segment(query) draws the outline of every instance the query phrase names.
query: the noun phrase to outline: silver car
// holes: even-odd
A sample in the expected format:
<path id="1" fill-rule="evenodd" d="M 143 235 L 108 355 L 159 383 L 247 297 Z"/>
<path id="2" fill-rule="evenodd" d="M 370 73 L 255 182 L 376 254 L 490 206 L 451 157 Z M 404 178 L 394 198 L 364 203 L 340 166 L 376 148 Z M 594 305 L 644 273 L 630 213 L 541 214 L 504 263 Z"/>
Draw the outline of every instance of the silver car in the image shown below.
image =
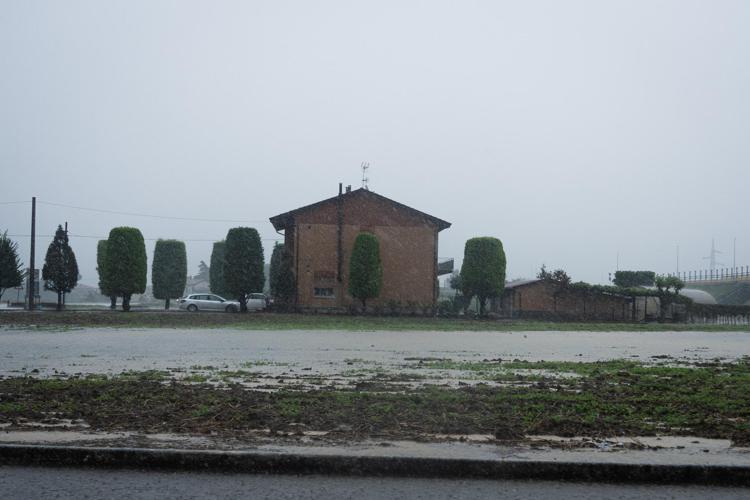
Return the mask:
<path id="1" fill-rule="evenodd" d="M 179 300 L 179 309 L 192 312 L 201 311 L 217 311 L 236 312 L 240 310 L 240 302 L 227 300 L 215 294 L 200 293 L 198 294 L 191 294 L 186 297 Z"/>
<path id="2" fill-rule="evenodd" d="M 237 312 L 241 309 L 239 301 L 227 300 L 217 294 L 203 293 L 193 294 L 179 300 L 179 309 L 192 312 L 201 311 L 216 311 Z M 265 295 L 261 293 L 253 293 L 248 297 L 247 304 L 248 311 L 257 311 L 265 309 L 267 302 Z"/>

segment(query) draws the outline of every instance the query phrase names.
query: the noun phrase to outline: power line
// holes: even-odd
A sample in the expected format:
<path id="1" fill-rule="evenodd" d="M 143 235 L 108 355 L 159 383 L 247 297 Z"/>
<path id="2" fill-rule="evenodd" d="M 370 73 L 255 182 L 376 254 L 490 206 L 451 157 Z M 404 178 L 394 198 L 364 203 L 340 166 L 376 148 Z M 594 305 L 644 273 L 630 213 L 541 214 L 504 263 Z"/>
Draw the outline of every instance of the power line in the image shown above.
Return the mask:
<path id="1" fill-rule="evenodd" d="M 23 201 L 0 201 L 0 205 L 21 204 L 26 204 L 31 202 L 27 200 Z"/>
<path id="2" fill-rule="evenodd" d="M 192 221 L 201 222 L 217 222 L 240 223 L 264 223 L 268 220 L 251 220 L 229 219 L 217 219 L 201 218 L 181 217 L 139 213 L 127 212 L 104 209 L 90 208 L 57 203 L 41 201 L 38 200 L 38 203 L 46 205 L 61 207 L 85 211 L 121 215 L 170 220 Z"/>

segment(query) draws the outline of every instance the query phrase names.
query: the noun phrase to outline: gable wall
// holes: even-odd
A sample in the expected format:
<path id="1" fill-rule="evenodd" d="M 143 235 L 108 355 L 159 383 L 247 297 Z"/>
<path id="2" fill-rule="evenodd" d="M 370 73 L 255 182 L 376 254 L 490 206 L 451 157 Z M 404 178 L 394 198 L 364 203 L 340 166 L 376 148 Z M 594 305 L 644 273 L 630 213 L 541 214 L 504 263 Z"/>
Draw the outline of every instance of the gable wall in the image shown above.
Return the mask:
<path id="1" fill-rule="evenodd" d="M 355 224 L 365 226 L 371 225 L 412 227 L 432 224 L 427 222 L 424 218 L 397 207 L 392 204 L 363 192 L 362 194 L 344 195 L 342 205 L 345 224 Z M 337 224 L 337 204 L 335 198 L 310 210 L 295 215 L 296 224 Z"/>
<path id="2" fill-rule="evenodd" d="M 295 244 L 299 306 L 313 308 L 338 308 L 347 307 L 356 301 L 348 294 L 349 259 L 357 235 L 362 231 L 371 232 L 378 237 L 383 268 L 383 286 L 379 298 L 367 302 L 369 306 L 385 306 L 390 301 L 400 301 L 404 306 L 408 302 L 431 306 L 435 305 L 437 252 L 437 228 L 420 217 L 406 213 L 390 204 L 367 198 L 349 199 L 345 198 L 343 206 L 342 246 L 343 250 L 342 281 L 336 280 L 337 262 L 337 216 L 336 203 L 325 204 L 309 212 L 296 217 L 292 240 Z M 333 287 L 336 295 L 330 298 L 314 297 L 314 287 Z"/>

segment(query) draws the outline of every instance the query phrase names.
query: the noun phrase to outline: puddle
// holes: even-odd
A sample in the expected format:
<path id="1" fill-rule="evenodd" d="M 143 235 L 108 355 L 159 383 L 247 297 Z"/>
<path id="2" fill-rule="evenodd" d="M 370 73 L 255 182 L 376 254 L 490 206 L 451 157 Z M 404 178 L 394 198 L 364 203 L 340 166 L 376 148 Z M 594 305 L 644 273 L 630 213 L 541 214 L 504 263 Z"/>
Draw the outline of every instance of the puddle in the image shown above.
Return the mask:
<path id="1" fill-rule="evenodd" d="M 0 328 L 3 362 L 0 368 L 0 377 L 27 375 L 41 378 L 83 376 L 94 374 L 115 375 L 133 371 L 164 371 L 167 376 L 188 383 L 208 383 L 221 386 L 235 383 L 259 390 L 274 390 L 291 387 L 304 389 L 354 387 L 361 383 L 390 384 L 396 390 L 431 385 L 458 387 L 463 385 L 516 386 L 530 383 L 526 378 L 573 380 L 577 374 L 533 369 L 503 370 L 501 362 L 478 371 L 432 369 L 430 363 L 478 363 L 484 360 L 557 361 L 587 362 L 626 359 L 646 363 L 668 363 L 682 366 L 720 360 L 729 362 L 750 355 L 750 332 L 524 332 L 522 336 L 511 332 L 388 332 L 207 330 L 82 328 L 59 333 L 46 330 L 21 330 Z"/>

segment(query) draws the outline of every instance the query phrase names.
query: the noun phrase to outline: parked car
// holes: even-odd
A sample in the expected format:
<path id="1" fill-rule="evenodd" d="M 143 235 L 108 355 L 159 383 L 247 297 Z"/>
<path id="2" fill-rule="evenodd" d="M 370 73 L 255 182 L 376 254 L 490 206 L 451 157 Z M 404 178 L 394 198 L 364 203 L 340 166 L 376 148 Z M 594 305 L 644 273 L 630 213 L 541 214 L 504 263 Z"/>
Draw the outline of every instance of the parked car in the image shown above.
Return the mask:
<path id="1" fill-rule="evenodd" d="M 252 293 L 249 297 L 247 303 L 248 310 L 264 310 L 269 304 L 269 299 L 265 294 L 261 293 Z"/>
<path id="2" fill-rule="evenodd" d="M 241 309 L 238 301 L 233 301 L 227 300 L 222 297 L 215 294 L 210 294 L 202 293 L 200 294 L 191 294 L 184 298 L 179 299 L 179 309 L 192 312 L 201 311 L 216 311 L 237 312 Z"/>
<path id="3" fill-rule="evenodd" d="M 179 299 L 179 309 L 192 312 L 201 311 L 215 311 L 238 312 L 241 304 L 237 301 L 224 299 L 223 297 L 215 294 L 199 293 L 201 294 L 191 294 L 184 298 Z M 252 293 L 247 300 L 247 307 L 249 311 L 258 311 L 267 308 L 267 299 L 265 295 L 261 293 Z"/>

